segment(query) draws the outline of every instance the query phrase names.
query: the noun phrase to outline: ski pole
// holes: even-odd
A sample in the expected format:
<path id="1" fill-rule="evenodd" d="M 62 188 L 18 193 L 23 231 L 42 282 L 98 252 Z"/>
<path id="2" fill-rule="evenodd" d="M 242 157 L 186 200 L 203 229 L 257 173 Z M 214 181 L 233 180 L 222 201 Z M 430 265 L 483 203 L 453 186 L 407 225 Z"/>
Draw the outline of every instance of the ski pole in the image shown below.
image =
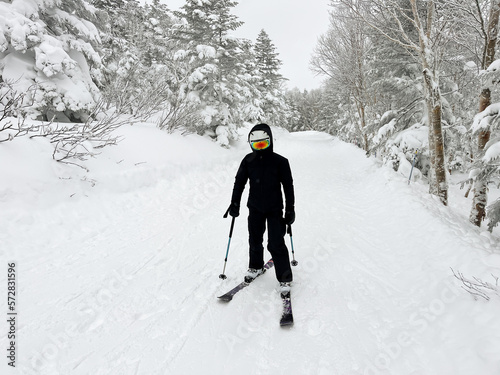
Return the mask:
<path id="1" fill-rule="evenodd" d="M 231 240 L 232 235 L 235 221 L 235 217 L 232 217 L 232 220 L 230 228 L 229 237 L 226 254 L 224 262 L 223 272 L 219 276 L 220 279 L 224 280 L 227 278 L 225 274 L 225 272 L 228 256 Z"/>
<path id="2" fill-rule="evenodd" d="M 298 261 L 295 260 L 294 250 L 293 243 L 292 228 L 290 224 L 288 227 L 288 232 L 290 236 L 290 239 L 292 251 L 292 255 L 293 259 L 291 263 L 293 267 L 298 265 Z"/>

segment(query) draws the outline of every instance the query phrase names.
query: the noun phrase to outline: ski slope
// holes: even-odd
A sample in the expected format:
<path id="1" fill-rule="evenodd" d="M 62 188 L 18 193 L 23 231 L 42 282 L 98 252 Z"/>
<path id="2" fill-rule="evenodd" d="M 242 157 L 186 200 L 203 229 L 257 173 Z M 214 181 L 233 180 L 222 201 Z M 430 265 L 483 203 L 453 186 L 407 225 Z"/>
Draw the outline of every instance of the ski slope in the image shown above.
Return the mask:
<path id="1" fill-rule="evenodd" d="M 51 162 L 49 145 L 23 140 L 0 145 L 0 160 L 10 160 L 0 170 L 7 178 L 0 182 L 0 231 L 2 268 L 0 279 L 2 295 L 6 296 L 6 263 L 16 261 L 18 284 L 17 369 L 10 369 L 5 358 L 0 365 L 0 373 L 49 375 L 58 374 L 298 374 L 491 375 L 500 373 L 500 297 L 475 301 L 453 276 L 451 268 L 492 282 L 491 274 L 500 276 L 499 237 L 471 226 L 466 219 L 469 202 L 453 186 L 448 209 L 429 195 L 423 183 L 407 184 L 406 178 L 366 157 L 361 150 L 319 132 L 289 133 L 276 130 L 275 151 L 289 158 L 295 183 L 297 220 L 294 226 L 294 248 L 299 265 L 295 267 L 292 296 L 295 324 L 292 329 L 279 328 L 281 302 L 273 269 L 225 304 L 215 298 L 240 282 L 247 267 L 246 209 L 237 217 L 224 281 L 218 278 L 223 266 L 230 221 L 221 217 L 229 203 L 234 176 L 240 161 L 249 150 L 244 142 L 223 150 L 205 138 L 165 134 L 150 126 L 143 125 L 121 129 L 125 140 L 84 164 L 91 172 Z M 0 334 L 1 349 L 8 347 L 5 321 Z"/>

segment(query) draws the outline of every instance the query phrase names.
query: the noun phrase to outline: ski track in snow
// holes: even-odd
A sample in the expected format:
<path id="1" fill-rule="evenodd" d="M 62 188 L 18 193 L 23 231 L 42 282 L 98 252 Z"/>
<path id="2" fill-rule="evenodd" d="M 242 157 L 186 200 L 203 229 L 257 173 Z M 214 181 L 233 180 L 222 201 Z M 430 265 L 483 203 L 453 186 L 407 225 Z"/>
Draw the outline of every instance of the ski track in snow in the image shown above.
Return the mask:
<path id="1" fill-rule="evenodd" d="M 230 221 L 221 219 L 230 199 L 234 175 L 244 152 L 242 148 L 204 169 L 195 168 L 151 186 L 118 194 L 106 194 L 77 201 L 37 212 L 5 213 L 1 218 L 9 249 L 19 264 L 19 374 L 372 374 L 495 374 L 500 370 L 493 348 L 500 348 L 499 322 L 480 320 L 480 309 L 498 309 L 500 302 L 473 302 L 454 279 L 449 268 L 480 272 L 486 268 L 478 259 L 493 251 L 498 242 L 496 237 L 479 232 L 452 210 L 443 207 L 418 184 L 407 185 L 404 178 L 366 158 L 361 150 L 316 132 L 280 135 L 274 150 L 290 159 L 295 184 L 297 221 L 294 225 L 294 247 L 299 266 L 294 268 L 292 297 L 295 325 L 287 330 L 279 327 L 281 304 L 273 268 L 236 296 L 230 303 L 221 303 L 216 298 L 241 281 L 247 264 L 246 208 L 237 218 L 226 271 L 227 281 L 218 280 L 224 258 Z M 464 320 L 470 322 L 471 329 L 463 329 Z M 1 336 L 0 341 L 4 348 L 7 337 Z"/>

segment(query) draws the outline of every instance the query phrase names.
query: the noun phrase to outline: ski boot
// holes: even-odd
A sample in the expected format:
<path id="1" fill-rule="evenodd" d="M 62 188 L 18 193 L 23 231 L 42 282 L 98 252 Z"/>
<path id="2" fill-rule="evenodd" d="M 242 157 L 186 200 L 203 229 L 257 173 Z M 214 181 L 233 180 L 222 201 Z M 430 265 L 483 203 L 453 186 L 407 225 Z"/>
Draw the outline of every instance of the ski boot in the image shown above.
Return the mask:
<path id="1" fill-rule="evenodd" d="M 285 294 L 290 293 L 291 289 L 291 282 L 280 282 L 280 292 L 281 294 Z"/>
<path id="2" fill-rule="evenodd" d="M 244 281 L 247 283 L 251 283 L 255 278 L 259 276 L 265 272 L 265 269 L 263 268 L 259 269 L 249 268 L 244 278 Z"/>

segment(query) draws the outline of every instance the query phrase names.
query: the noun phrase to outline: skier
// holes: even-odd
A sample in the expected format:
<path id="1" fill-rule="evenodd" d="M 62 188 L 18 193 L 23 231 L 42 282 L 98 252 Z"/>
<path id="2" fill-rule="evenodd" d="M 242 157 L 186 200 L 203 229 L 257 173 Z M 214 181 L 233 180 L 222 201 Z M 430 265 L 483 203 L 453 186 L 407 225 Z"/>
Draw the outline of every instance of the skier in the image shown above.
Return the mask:
<path id="1" fill-rule="evenodd" d="M 250 190 L 247 205 L 249 209 L 248 223 L 249 237 L 249 267 L 244 281 L 249 282 L 264 272 L 264 257 L 263 238 L 267 221 L 268 241 L 267 247 L 273 258 L 277 279 L 283 292 L 289 291 L 293 277 L 290 265 L 288 250 L 285 244 L 284 238 L 286 231 L 286 225 L 290 225 L 295 221 L 293 180 L 288 160 L 273 152 L 273 139 L 270 127 L 266 124 L 258 124 L 251 129 L 248 138 L 252 152 L 244 157 L 236 174 L 229 213 L 233 217 L 239 217 L 241 197 L 247 181 L 250 180 Z M 283 205 L 282 186 L 285 198 L 285 214 L 283 219 Z"/>

